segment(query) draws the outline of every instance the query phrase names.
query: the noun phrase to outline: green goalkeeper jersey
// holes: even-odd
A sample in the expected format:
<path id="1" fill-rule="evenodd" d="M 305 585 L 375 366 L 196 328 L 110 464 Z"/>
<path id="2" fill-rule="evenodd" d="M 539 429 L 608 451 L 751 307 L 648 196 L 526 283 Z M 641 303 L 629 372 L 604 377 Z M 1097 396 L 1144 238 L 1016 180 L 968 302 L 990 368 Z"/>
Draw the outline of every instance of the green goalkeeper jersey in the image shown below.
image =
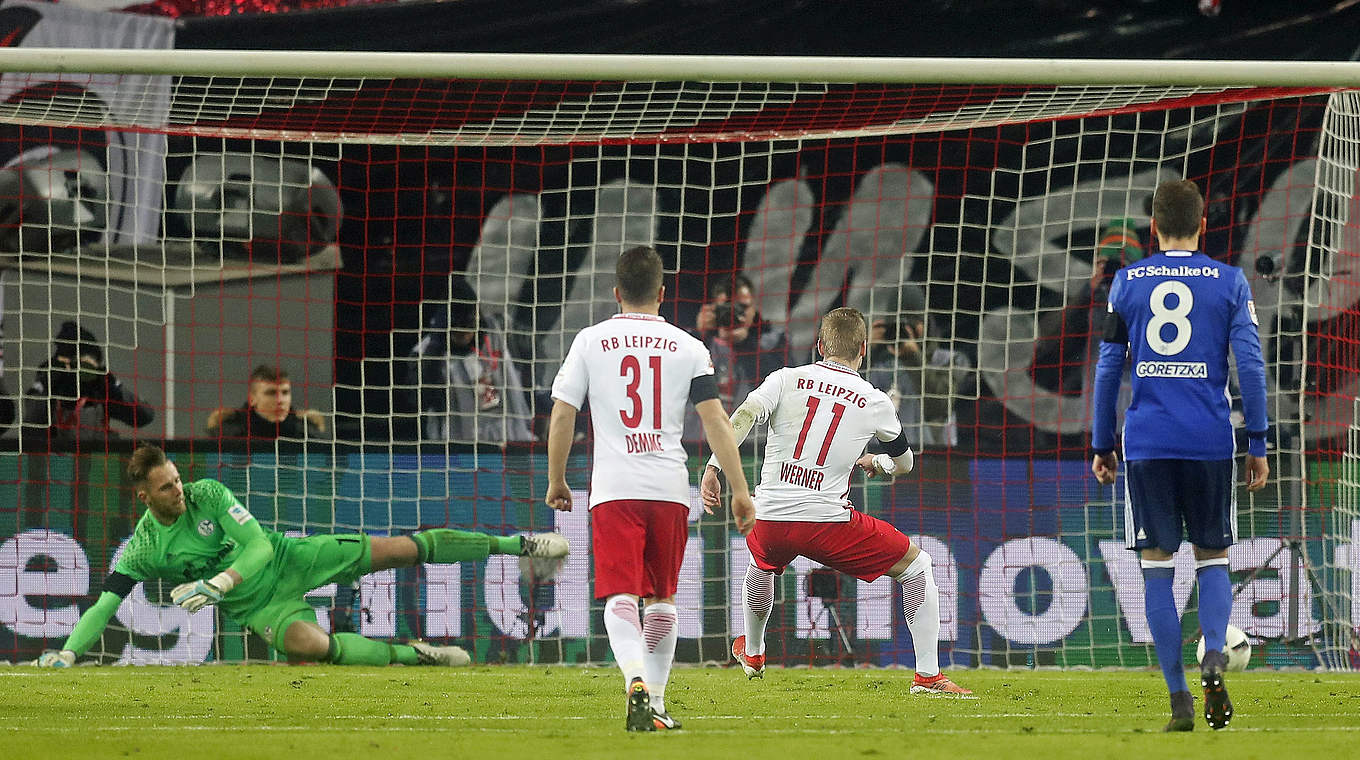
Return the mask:
<path id="1" fill-rule="evenodd" d="M 215 480 L 203 479 L 184 484 L 186 511 L 170 526 L 162 524 L 149 511 L 142 516 L 112 572 L 136 581 L 158 578 L 178 584 L 207 578 L 234 567 L 244 580 L 227 593 L 220 605 L 224 611 L 238 619 L 267 601 L 277 580 L 270 568 L 272 554 L 282 555 L 287 538 L 275 531 L 265 531 L 225 485 Z"/>

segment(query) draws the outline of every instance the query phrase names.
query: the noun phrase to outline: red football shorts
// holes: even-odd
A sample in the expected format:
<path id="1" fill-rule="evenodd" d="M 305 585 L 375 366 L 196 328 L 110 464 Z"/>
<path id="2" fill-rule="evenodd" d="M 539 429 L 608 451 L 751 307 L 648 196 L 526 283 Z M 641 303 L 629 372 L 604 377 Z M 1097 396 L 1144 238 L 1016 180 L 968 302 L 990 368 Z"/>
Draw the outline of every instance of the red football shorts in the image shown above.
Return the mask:
<path id="1" fill-rule="evenodd" d="M 616 500 L 599 504 L 590 510 L 590 517 L 595 577 L 595 599 L 604 599 L 617 594 L 664 598 L 675 596 L 688 535 L 688 508 L 681 503 L 646 500 Z"/>
<path id="2" fill-rule="evenodd" d="M 790 522 L 757 520 L 753 531 L 745 538 L 753 560 L 758 568 L 768 572 L 781 573 L 794 558 L 800 555 L 842 572 L 869 582 L 883 575 L 905 556 L 910 546 L 909 538 L 889 523 L 851 509 L 849 522 Z"/>

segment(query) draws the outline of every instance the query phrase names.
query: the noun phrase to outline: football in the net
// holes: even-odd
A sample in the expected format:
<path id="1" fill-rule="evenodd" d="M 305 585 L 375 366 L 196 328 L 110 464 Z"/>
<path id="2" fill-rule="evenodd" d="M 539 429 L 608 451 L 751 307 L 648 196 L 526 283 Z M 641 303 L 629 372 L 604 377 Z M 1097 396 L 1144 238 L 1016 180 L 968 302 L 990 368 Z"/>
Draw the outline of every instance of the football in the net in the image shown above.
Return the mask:
<path id="1" fill-rule="evenodd" d="M 1229 624 L 1226 629 L 1225 644 L 1225 650 L 1228 660 L 1227 667 L 1228 671 L 1242 671 L 1246 669 L 1250 659 L 1252 646 L 1245 633 L 1234 625 Z M 1205 651 L 1205 645 L 1203 635 L 1197 643 L 1196 658 L 1197 662 L 1202 662 Z"/>

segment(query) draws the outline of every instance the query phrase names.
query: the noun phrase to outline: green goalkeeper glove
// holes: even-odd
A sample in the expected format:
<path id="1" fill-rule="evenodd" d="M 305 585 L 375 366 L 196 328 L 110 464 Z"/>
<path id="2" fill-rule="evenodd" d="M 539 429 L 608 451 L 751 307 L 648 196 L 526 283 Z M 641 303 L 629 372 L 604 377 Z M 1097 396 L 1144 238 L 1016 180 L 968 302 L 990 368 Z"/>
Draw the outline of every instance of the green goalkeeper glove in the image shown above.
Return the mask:
<path id="1" fill-rule="evenodd" d="M 193 613 L 210 604 L 216 604 L 234 587 L 235 581 L 224 571 L 210 579 L 191 582 L 179 585 L 172 589 L 171 598 L 174 604 Z"/>
<path id="2" fill-rule="evenodd" d="M 62 650 L 60 651 L 49 651 L 45 652 L 36 660 L 35 665 L 39 667 L 64 668 L 73 666 L 76 658 L 75 652 L 68 650 Z"/>

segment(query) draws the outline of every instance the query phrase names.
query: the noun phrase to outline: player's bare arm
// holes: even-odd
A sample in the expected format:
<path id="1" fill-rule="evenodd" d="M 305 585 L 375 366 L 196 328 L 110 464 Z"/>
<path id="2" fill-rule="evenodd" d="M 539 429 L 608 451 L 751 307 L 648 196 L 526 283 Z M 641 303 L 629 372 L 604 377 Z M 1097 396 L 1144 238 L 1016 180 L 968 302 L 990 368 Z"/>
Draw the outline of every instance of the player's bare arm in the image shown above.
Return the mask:
<path id="1" fill-rule="evenodd" d="M 707 514 L 715 514 L 714 509 L 720 504 L 721 492 L 721 485 L 718 469 L 712 465 L 707 465 L 701 478 L 700 491 L 702 506 Z"/>
<path id="2" fill-rule="evenodd" d="M 759 406 L 748 398 L 733 412 L 730 422 L 735 443 L 739 447 L 761 416 Z M 711 459 L 701 479 L 701 501 L 707 514 L 714 514 L 713 509 L 720 505 L 721 491 L 720 470 Z"/>
<path id="3" fill-rule="evenodd" d="M 559 511 L 571 511 L 572 507 L 571 491 L 566 481 L 565 472 L 567 460 L 574 434 L 575 424 L 578 409 L 570 404 L 556 399 L 551 412 L 548 439 L 548 484 L 544 500 L 547 505 Z"/>
<path id="4" fill-rule="evenodd" d="M 741 463 L 733 428 L 718 399 L 706 399 L 695 406 L 703 423 L 705 434 L 719 465 L 728 475 L 728 480 L 733 492 L 731 507 L 737 528 L 742 535 L 750 534 L 755 522 L 755 510 Z M 706 467 L 705 480 L 710 475 Z"/>

